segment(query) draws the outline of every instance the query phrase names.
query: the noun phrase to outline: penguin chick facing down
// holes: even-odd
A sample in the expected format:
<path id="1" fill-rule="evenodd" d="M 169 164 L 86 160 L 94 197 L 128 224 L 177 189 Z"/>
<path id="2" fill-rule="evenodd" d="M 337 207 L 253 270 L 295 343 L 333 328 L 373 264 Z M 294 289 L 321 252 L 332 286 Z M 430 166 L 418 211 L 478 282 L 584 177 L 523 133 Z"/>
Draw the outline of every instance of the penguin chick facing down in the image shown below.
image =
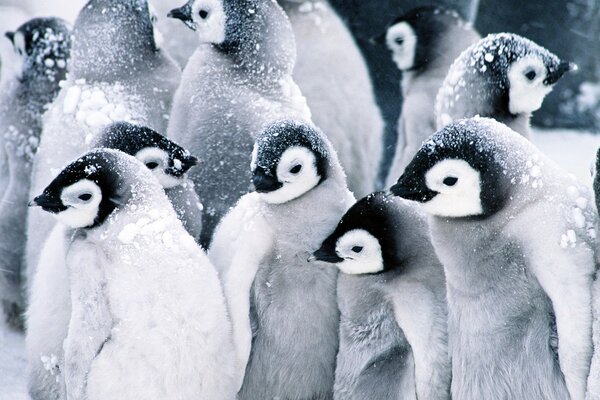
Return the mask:
<path id="1" fill-rule="evenodd" d="M 530 118 L 532 113 L 540 108 L 545 97 L 567 71 L 576 69 L 575 64 L 560 60 L 557 56 L 533 42 L 516 34 L 501 33 L 489 35 L 471 46 L 462 53 L 451 66 L 447 76 L 437 96 L 435 111 L 438 130 L 451 122 L 459 119 L 477 116 L 493 118 L 505 124 L 525 137 L 530 138 Z"/>
<path id="2" fill-rule="evenodd" d="M 315 259 L 335 264 L 343 273 L 339 275 L 337 289 L 338 303 L 340 310 L 340 340 L 335 377 L 334 399 L 450 399 L 451 369 L 447 341 L 445 286 L 443 267 L 436 257 L 429 238 L 426 218 L 409 202 L 393 198 L 379 192 L 359 200 L 342 218 L 335 230 L 314 254 Z"/>
<path id="3" fill-rule="evenodd" d="M 252 157 L 251 170 L 256 191 L 243 196 L 217 227 L 209 255 L 221 277 L 233 326 L 241 388 L 238 394 L 240 399 L 286 398 L 291 399 L 331 399 L 333 394 L 335 360 L 338 347 L 338 326 L 339 316 L 336 299 L 337 271 L 323 263 L 309 264 L 308 259 L 319 246 L 354 200 L 346 186 L 344 174 L 334 151 L 324 135 L 311 125 L 292 121 L 279 121 L 269 125 L 257 137 Z"/>
<path id="4" fill-rule="evenodd" d="M 110 399 L 152 398 L 205 399 L 234 399 L 233 370 L 233 345 L 223 297 L 216 272 L 205 255 L 183 228 L 156 178 L 136 159 L 119 151 L 100 149 L 87 153 L 67 166 L 32 203 L 55 216 L 58 221 L 74 231 L 66 252 L 72 308 L 68 332 L 64 345 L 64 381 L 69 398 Z"/>
<path id="5" fill-rule="evenodd" d="M 52 231 L 44 243 L 31 287 L 31 295 L 27 312 L 26 350 L 29 367 L 29 392 L 34 399 L 41 398 L 59 399 L 60 394 L 61 373 L 63 360 L 62 345 L 66 336 L 70 317 L 71 304 L 68 288 L 69 283 L 64 251 L 70 241 L 69 231 L 58 224 Z M 149 128 L 124 122 L 118 122 L 107 127 L 99 136 L 95 146 L 120 150 L 135 157 L 145 165 L 155 176 L 164 189 L 180 220 L 190 235 L 195 239 L 199 238 L 201 224 L 197 199 L 191 183 L 185 178 L 185 174 L 198 161 L 189 152 Z M 184 198 L 179 193 L 187 194 L 188 202 L 180 201 Z M 41 357 L 47 358 L 49 362 L 42 362 Z"/>
<path id="6" fill-rule="evenodd" d="M 592 349 L 591 285 L 595 271 L 594 242 L 597 214 L 592 206 L 589 190 L 545 156 L 531 143 L 504 125 L 491 119 L 473 118 L 452 123 L 433 135 L 421 148 L 391 191 L 397 196 L 416 201 L 431 215 L 430 229 L 434 248 L 444 267 L 447 283 L 449 344 L 452 361 L 452 397 L 496 399 L 511 398 L 584 399 Z"/>
<path id="7" fill-rule="evenodd" d="M 394 156 L 386 182 L 387 187 L 395 182 L 421 145 L 436 129 L 434 109 L 437 94 L 452 64 L 462 51 L 481 38 L 475 29 L 455 12 L 439 6 L 428 6 L 415 8 L 396 19 L 387 29 L 384 39 L 398 68 L 402 71 L 402 107 L 398 124 L 398 140 Z"/>

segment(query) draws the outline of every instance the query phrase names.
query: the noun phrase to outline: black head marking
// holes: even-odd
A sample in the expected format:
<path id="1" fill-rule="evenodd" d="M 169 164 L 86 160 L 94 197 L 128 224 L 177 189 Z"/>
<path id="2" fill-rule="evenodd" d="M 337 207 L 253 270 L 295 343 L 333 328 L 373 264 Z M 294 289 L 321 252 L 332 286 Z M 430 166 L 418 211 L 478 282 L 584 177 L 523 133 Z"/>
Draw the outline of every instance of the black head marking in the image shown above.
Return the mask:
<path id="1" fill-rule="evenodd" d="M 397 182 L 390 190 L 395 195 L 410 200 L 421 202 L 427 202 L 434 198 L 439 193 L 427 188 L 425 174 L 438 162 L 449 159 L 456 159 L 465 161 L 480 174 L 481 186 L 480 198 L 483 210 L 482 214 L 476 218 L 484 218 L 493 214 L 501 209 L 506 203 L 510 186 L 510 179 L 504 174 L 505 169 L 502 165 L 500 159 L 499 148 L 490 137 L 492 128 L 486 124 L 479 123 L 475 118 L 456 122 L 448 125 L 436 133 L 426 142 L 422 146 Z"/>
<path id="2" fill-rule="evenodd" d="M 192 155 L 186 150 L 157 132 L 147 127 L 124 122 L 116 122 L 105 129 L 100 136 L 97 146 L 119 150 L 128 154 L 134 156 L 140 151 L 146 148 L 157 148 L 167 152 L 169 159 L 169 164 L 165 172 L 175 177 L 182 177 L 192 166 L 197 165 L 198 159 Z"/>
<path id="3" fill-rule="evenodd" d="M 292 121 L 279 121 L 270 125 L 256 137 L 257 152 L 256 157 L 256 165 L 252 172 L 254 183 L 258 192 L 269 192 L 279 189 L 283 184 L 277 180 L 277 167 L 284 152 L 291 147 L 302 147 L 308 149 L 315 155 L 317 173 L 320 177 L 319 184 L 327 178 L 327 169 L 329 154 L 326 143 L 322 140 L 322 134 L 309 125 Z"/>

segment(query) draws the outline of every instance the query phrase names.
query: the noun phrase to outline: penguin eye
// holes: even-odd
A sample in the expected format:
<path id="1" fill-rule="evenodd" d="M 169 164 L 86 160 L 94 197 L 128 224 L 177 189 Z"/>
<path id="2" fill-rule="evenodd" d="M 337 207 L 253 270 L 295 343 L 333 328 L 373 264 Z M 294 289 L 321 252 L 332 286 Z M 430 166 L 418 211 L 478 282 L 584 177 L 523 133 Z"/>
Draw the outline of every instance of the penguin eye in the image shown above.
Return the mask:
<path id="1" fill-rule="evenodd" d="M 458 179 L 459 178 L 448 176 L 450 177 L 446 177 L 443 181 L 443 184 L 447 186 L 453 186 L 457 183 Z"/>
<path id="2" fill-rule="evenodd" d="M 146 167 L 152 170 L 158 167 L 159 163 L 155 161 L 151 161 L 146 163 L 145 162 Z"/>
<path id="3" fill-rule="evenodd" d="M 395 43 L 399 45 L 402 45 L 404 43 L 404 39 L 405 38 L 399 37 L 395 39 Z"/>
<path id="4" fill-rule="evenodd" d="M 537 75 L 535 71 L 531 70 L 529 70 L 529 71 L 525 73 L 525 76 L 528 80 L 533 81 L 536 77 Z"/>
<path id="5" fill-rule="evenodd" d="M 297 165 L 296 165 L 290 169 L 290 171 L 292 174 L 296 174 L 300 172 L 302 168 L 303 167 L 299 164 Z"/>
<path id="6" fill-rule="evenodd" d="M 209 12 L 207 10 L 201 9 L 200 11 L 199 9 L 199 14 L 200 18 L 205 19 L 209 16 Z"/>
<path id="7" fill-rule="evenodd" d="M 92 198 L 92 194 L 88 193 L 84 193 L 80 195 L 79 194 L 78 198 L 83 201 L 88 201 Z"/>
<path id="8" fill-rule="evenodd" d="M 360 253 L 363 249 L 363 247 L 361 246 L 353 246 L 351 250 L 355 253 Z"/>

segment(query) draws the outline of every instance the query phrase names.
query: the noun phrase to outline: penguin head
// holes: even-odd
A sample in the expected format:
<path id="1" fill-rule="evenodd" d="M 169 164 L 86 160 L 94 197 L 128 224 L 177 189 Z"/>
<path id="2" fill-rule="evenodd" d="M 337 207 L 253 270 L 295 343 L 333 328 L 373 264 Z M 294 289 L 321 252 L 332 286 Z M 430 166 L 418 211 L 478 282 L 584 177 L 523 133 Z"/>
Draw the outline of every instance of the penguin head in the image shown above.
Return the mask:
<path id="1" fill-rule="evenodd" d="M 303 123 L 292 121 L 279 121 L 270 125 L 257 136 L 252 155 L 251 167 L 252 181 L 256 190 L 265 202 L 273 204 L 280 204 L 288 202 L 305 194 L 327 179 L 327 169 L 329 150 L 320 133 L 315 128 Z"/>
<path id="2" fill-rule="evenodd" d="M 424 143 L 397 182 L 390 190 L 392 194 L 410 200 L 422 203 L 422 208 L 430 214 L 441 217 L 473 217 L 484 218 L 493 214 L 503 208 L 508 198 L 511 185 L 510 168 L 505 165 L 507 156 L 504 146 L 497 143 L 495 131 L 506 130 L 511 132 L 511 141 L 525 140 L 504 125 L 490 119 L 473 118 L 452 123 L 436 133 Z"/>
<path id="3" fill-rule="evenodd" d="M 399 69 L 403 71 L 409 71 L 420 70 L 445 52 L 441 38 L 451 27 L 466 24 L 457 13 L 439 6 L 427 6 L 416 8 L 400 16 L 388 27 L 385 37 L 385 43 L 392 53 L 393 59 Z"/>
<path id="4" fill-rule="evenodd" d="M 150 128 L 125 122 L 116 122 L 105 129 L 100 136 L 96 146 L 119 150 L 135 157 L 151 170 L 165 190 L 174 187 L 182 183 L 182 179 L 190 168 L 198 163 L 198 159 L 192 155 L 185 149 Z"/>
<path id="5" fill-rule="evenodd" d="M 227 19 L 223 0 L 189 0 L 186 4 L 169 12 L 167 17 L 179 19 L 187 26 L 191 29 L 196 32 L 201 42 L 205 43 L 222 44 L 225 40 Z"/>
<path id="6" fill-rule="evenodd" d="M 96 149 L 84 155 L 70 164 L 46 187 L 42 193 L 31 201 L 30 206 L 40 206 L 43 210 L 54 214 L 58 221 L 71 228 L 91 228 L 103 223 L 110 214 L 119 206 L 126 203 L 131 196 L 132 188 L 135 184 L 127 172 L 120 169 L 121 158 L 119 155 L 125 156 L 122 152 L 106 149 Z"/>
<path id="7" fill-rule="evenodd" d="M 33 74 L 46 76 L 49 80 L 57 82 L 65 78 L 67 67 L 67 63 L 70 54 L 71 36 L 70 28 L 66 22 L 58 18 L 34 18 L 23 24 L 14 32 L 10 31 L 5 33 L 5 37 L 11 41 L 14 50 L 22 61 L 21 74 L 21 79 L 29 78 Z"/>
<path id="8" fill-rule="evenodd" d="M 315 259 L 326 262 L 333 263 L 343 272 L 347 274 L 369 274 L 378 273 L 392 268 L 399 263 L 399 254 L 396 248 L 396 237 L 401 227 L 396 224 L 398 220 L 397 215 L 400 211 L 398 202 L 388 197 L 382 192 L 376 192 L 365 197 L 353 205 L 342 218 L 333 233 L 324 240 L 321 246 L 313 255 Z"/>

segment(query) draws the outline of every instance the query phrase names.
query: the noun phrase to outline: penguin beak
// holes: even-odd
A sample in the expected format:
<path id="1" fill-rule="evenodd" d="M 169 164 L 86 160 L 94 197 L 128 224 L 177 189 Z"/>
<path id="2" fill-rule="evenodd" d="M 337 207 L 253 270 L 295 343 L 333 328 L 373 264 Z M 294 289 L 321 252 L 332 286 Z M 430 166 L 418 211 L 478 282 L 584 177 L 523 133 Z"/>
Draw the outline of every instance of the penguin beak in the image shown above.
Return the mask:
<path id="1" fill-rule="evenodd" d="M 191 30 L 196 31 L 196 25 L 192 17 L 192 12 L 191 1 L 181 7 L 173 9 L 167 14 L 167 17 L 172 18 L 178 19 L 184 22 L 184 24 L 190 28 Z"/>
<path id="2" fill-rule="evenodd" d="M 418 185 L 414 185 L 406 183 L 401 177 L 398 182 L 390 188 L 391 194 L 409 200 L 421 202 L 425 202 L 429 201 L 435 197 L 438 193 L 429 189 L 425 187 L 423 188 Z"/>
<path id="3" fill-rule="evenodd" d="M 315 251 L 309 261 L 321 261 L 331 263 L 338 263 L 344 261 L 344 259 L 338 256 L 334 251 L 330 251 L 328 246 L 324 245 L 316 251 Z"/>
<path id="4" fill-rule="evenodd" d="M 45 211 L 50 212 L 55 214 L 65 210 L 66 208 L 63 203 L 59 200 L 55 199 L 47 193 L 43 193 L 35 198 L 27 205 L 30 207 L 37 206 L 41 207 Z"/>
<path id="5" fill-rule="evenodd" d="M 574 63 L 566 61 L 561 61 L 557 68 L 553 70 L 549 71 L 548 75 L 544 81 L 545 85 L 552 85 L 556 83 L 566 72 L 570 71 L 574 71 L 578 69 L 577 65 Z"/>
<path id="6" fill-rule="evenodd" d="M 5 32 L 5 37 L 9 39 L 10 40 L 12 44 L 14 44 L 14 40 L 15 32 L 10 31 L 6 31 L 8 32 Z"/>
<path id="7" fill-rule="evenodd" d="M 187 171 L 189 169 L 192 167 L 197 165 L 200 164 L 200 160 L 196 157 L 190 155 L 182 160 L 181 159 L 182 164 L 182 168 Z"/>
<path id="8" fill-rule="evenodd" d="M 263 168 L 257 167 L 253 175 L 252 180 L 256 190 L 259 193 L 265 193 L 272 192 L 281 188 L 284 185 L 274 177 L 266 174 Z"/>

